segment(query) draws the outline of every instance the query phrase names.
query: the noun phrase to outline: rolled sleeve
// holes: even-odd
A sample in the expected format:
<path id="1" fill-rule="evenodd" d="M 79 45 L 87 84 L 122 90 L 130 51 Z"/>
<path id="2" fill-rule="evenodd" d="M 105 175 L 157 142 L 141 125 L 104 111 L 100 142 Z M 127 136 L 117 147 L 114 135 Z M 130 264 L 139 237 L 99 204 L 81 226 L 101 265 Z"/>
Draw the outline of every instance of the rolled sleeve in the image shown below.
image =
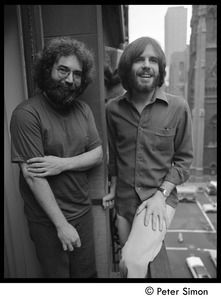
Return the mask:
<path id="1" fill-rule="evenodd" d="M 165 180 L 169 181 L 177 185 L 181 184 L 188 180 L 190 176 L 190 168 L 193 158 L 193 144 L 192 127 L 192 123 L 190 110 L 187 102 L 185 101 L 183 107 L 184 111 L 177 127 L 177 131 L 175 139 L 174 149 L 175 151 L 173 159 L 173 163 L 166 176 Z"/>
<path id="2" fill-rule="evenodd" d="M 107 124 L 108 142 L 109 157 L 108 168 L 108 172 L 110 176 L 117 176 L 117 172 L 116 155 L 116 131 L 115 126 L 113 122 L 111 117 L 111 113 L 109 105 L 107 103 L 106 108 L 106 116 Z"/>

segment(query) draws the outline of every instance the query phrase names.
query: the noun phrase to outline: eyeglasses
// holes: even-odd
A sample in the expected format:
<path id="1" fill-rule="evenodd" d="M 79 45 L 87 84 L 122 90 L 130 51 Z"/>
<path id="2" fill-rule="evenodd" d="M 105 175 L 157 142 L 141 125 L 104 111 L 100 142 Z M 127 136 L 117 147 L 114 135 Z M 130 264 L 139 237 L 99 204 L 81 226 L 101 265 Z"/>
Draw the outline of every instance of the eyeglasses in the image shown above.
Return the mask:
<path id="1" fill-rule="evenodd" d="M 82 72 L 80 71 L 72 71 L 68 68 L 63 66 L 58 66 L 60 67 L 53 66 L 58 72 L 58 76 L 63 79 L 64 78 L 68 77 L 70 74 L 71 73 L 73 74 L 73 78 L 76 80 L 80 81 L 82 78 Z"/>

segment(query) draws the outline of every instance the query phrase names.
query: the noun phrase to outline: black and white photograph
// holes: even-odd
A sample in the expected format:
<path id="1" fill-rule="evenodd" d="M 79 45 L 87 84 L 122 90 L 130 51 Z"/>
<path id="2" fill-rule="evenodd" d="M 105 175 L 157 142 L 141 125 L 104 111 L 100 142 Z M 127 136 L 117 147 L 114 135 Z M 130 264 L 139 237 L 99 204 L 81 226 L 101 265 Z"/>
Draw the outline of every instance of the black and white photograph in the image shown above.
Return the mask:
<path id="1" fill-rule="evenodd" d="M 217 5 L 152 5 L 148 4 L 94 5 L 10 4 L 4 3 L 4 273 L 2 283 L 70 283 L 79 287 L 86 293 L 95 288 L 94 284 L 105 285 L 105 295 L 113 299 L 114 288 L 121 286 L 129 295 L 128 283 L 142 283 L 142 289 L 136 297 L 141 299 L 151 295 L 153 299 L 168 295 L 213 297 L 219 278 L 217 270 L 217 228 Z M 91 283 L 83 289 L 82 283 Z"/>

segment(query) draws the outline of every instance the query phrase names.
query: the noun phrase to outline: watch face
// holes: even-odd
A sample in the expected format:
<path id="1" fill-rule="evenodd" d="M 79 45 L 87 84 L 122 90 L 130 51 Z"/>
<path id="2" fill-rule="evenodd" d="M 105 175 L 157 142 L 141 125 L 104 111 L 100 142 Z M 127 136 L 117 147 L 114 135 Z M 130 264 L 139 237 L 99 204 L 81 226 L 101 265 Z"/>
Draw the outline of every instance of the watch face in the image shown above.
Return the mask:
<path id="1" fill-rule="evenodd" d="M 170 195 L 169 191 L 165 190 L 167 189 L 160 188 L 159 189 L 163 194 L 164 196 L 168 197 Z"/>
<path id="2" fill-rule="evenodd" d="M 166 189 L 165 191 L 164 189 L 163 194 L 168 197 L 169 195 L 169 193 Z"/>

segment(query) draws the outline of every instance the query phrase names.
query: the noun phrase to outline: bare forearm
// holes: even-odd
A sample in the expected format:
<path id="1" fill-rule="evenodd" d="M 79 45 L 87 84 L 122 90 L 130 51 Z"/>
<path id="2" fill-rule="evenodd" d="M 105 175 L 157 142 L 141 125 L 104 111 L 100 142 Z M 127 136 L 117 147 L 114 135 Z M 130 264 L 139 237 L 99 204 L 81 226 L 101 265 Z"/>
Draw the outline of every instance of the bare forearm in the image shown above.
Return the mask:
<path id="1" fill-rule="evenodd" d="M 52 155 L 41 157 L 35 157 L 27 160 L 27 164 L 28 172 L 32 173 L 36 177 L 43 177 L 57 175 L 65 171 L 84 171 L 92 168 L 99 164 L 102 161 L 103 155 L 102 147 L 100 146 L 92 150 L 73 157 L 63 157 L 65 158 L 54 156 L 50 156 Z"/>
<path id="2" fill-rule="evenodd" d="M 32 173 L 28 172 L 26 163 L 21 163 L 20 166 L 22 170 L 23 175 L 26 181 L 33 193 L 36 199 L 40 205 L 56 227 L 59 240 L 62 244 L 64 251 L 68 250 L 73 251 L 74 247 L 80 247 L 81 243 L 80 238 L 76 229 L 70 224 L 69 224 L 58 205 L 48 182 L 46 178 L 41 178 L 35 177 Z"/>
<path id="3" fill-rule="evenodd" d="M 28 184 L 34 195 L 36 199 L 40 205 L 46 213 L 56 227 L 57 228 L 59 228 L 63 226 L 67 223 L 66 219 L 63 214 L 58 205 L 52 192 L 47 180 L 47 179 L 44 178 L 30 177 L 26 179 Z"/>
<path id="4" fill-rule="evenodd" d="M 115 195 L 116 190 L 116 186 L 117 178 L 116 176 L 112 176 L 110 182 L 110 193 L 114 195 Z"/>
<path id="5" fill-rule="evenodd" d="M 63 167 L 64 171 L 70 170 L 77 171 L 82 171 L 90 169 L 98 165 L 102 161 L 103 155 L 102 148 L 101 146 L 99 147 L 94 149 L 77 156 L 65 158 L 61 158 L 63 159 Z"/>
<path id="6" fill-rule="evenodd" d="M 61 227 L 62 226 L 67 222 L 55 199 L 54 195 L 52 191 L 46 178 L 42 178 L 34 177 L 27 169 L 27 164 L 25 163 L 21 163 L 20 166 L 24 177 L 27 183 L 34 195 L 36 199 L 40 205 L 46 213 L 57 228 Z"/>

